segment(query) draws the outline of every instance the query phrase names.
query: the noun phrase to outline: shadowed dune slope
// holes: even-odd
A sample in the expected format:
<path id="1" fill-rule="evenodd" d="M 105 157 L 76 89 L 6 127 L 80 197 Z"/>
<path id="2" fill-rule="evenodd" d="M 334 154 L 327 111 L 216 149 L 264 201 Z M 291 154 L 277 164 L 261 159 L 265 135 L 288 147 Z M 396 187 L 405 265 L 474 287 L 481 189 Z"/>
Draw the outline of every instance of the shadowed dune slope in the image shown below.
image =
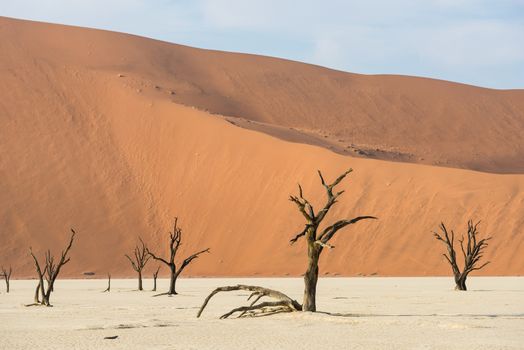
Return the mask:
<path id="1" fill-rule="evenodd" d="M 333 113 L 353 88 L 362 84 L 387 94 L 432 91 L 451 96 L 463 94 L 496 110 L 504 106 L 511 129 L 483 129 L 494 121 L 486 115 L 468 127 L 485 133 L 485 139 L 465 135 L 460 145 L 484 152 L 503 152 L 505 143 L 496 148 L 492 140 L 515 140 L 522 124 L 516 116 L 520 91 L 495 91 L 424 79 L 397 77 L 364 77 L 276 59 L 198 50 L 115 33 L 11 20 L 0 19 L 0 227 L 0 265 L 12 264 L 17 277 L 33 275 L 28 246 L 41 254 L 47 246 L 57 253 L 67 239 L 69 226 L 77 229 L 79 236 L 63 275 L 78 276 L 87 271 L 116 276 L 134 275 L 125 257 L 140 236 L 156 251 L 164 252 L 173 215 L 178 215 L 185 234 L 181 256 L 209 246 L 212 253 L 199 258 L 187 270 L 188 275 L 212 276 L 237 275 L 298 275 L 304 271 L 305 245 L 289 246 L 289 239 L 302 229 L 302 218 L 288 198 L 300 181 L 307 196 L 319 207 L 325 198 L 315 170 L 320 169 L 331 179 L 349 166 L 356 170 L 340 187 L 347 190 L 326 220 L 367 214 L 379 216 L 380 220 L 361 223 L 339 232 L 334 249 L 322 254 L 321 274 L 437 275 L 450 274 L 441 254 L 443 247 L 430 235 L 441 220 L 462 233 L 468 218 L 482 219 L 481 231 L 494 237 L 484 256 L 493 262 L 479 273 L 489 275 L 521 275 L 524 270 L 524 175 L 501 175 L 440 167 L 348 157 L 313 145 L 292 143 L 258 132 L 237 127 L 198 108 L 274 123 L 280 126 L 298 125 L 326 130 L 358 119 L 357 113 L 346 118 Z M 418 127 L 412 114 L 403 126 L 411 131 L 403 138 L 396 127 L 382 137 L 417 146 L 424 129 L 436 128 L 445 147 L 452 147 L 453 132 L 442 127 L 435 113 L 434 123 Z M 371 139 L 380 132 L 361 129 L 358 134 Z M 318 101 L 303 102 L 311 91 L 318 91 Z M 394 99 L 384 104 L 382 108 L 399 108 Z M 327 99 L 338 85 L 342 94 Z M 315 76 L 325 85 L 311 86 Z M 259 79 L 275 76 L 273 83 Z M 391 119 L 376 113 L 375 118 Z M 287 88 L 287 101 L 281 90 Z M 229 84 L 227 74 L 235 76 Z"/>

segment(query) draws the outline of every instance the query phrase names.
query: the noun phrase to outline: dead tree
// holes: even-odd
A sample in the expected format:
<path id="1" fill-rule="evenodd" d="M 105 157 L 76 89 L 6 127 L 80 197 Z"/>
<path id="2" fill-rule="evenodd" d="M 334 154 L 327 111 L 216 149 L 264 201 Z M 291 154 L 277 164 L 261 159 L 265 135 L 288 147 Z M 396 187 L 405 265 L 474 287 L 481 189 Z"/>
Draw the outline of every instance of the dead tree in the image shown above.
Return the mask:
<path id="1" fill-rule="evenodd" d="M 238 285 L 234 286 L 218 287 L 206 298 L 196 317 L 200 317 L 204 309 L 212 297 L 219 292 L 244 290 L 252 292 L 247 299 L 248 301 L 254 298 L 250 305 L 236 308 L 225 314 L 219 318 L 223 319 L 227 318 L 238 311 L 239 317 L 252 316 L 263 313 L 274 313 L 300 311 L 302 307 L 299 303 L 281 292 L 261 287 L 245 285 Z M 269 297 L 277 300 L 276 301 L 268 302 L 263 302 L 256 304 L 262 297 Z"/>
<path id="2" fill-rule="evenodd" d="M 54 284 L 63 266 L 70 261 L 68 254 L 72 246 L 76 233 L 72 228 L 71 230 L 71 236 L 66 249 L 61 252 L 60 259 L 56 265 L 50 250 L 45 253 L 45 264 L 43 269 L 41 268 L 41 264 L 34 254 L 31 247 L 30 249 L 30 253 L 34 261 L 39 280 L 35 293 L 34 299 L 35 303 L 29 305 L 40 305 L 51 306 L 50 301 L 51 292 L 54 290 Z M 39 299 L 39 293 L 42 299 Z M 47 287 L 45 284 L 47 281 Z"/>
<path id="3" fill-rule="evenodd" d="M 12 272 L 12 268 L 10 265 L 9 270 L 6 270 L 3 266 L 2 269 L 2 274 L 5 280 L 6 286 L 6 292 L 9 293 L 10 289 L 10 280 Z"/>
<path id="4" fill-rule="evenodd" d="M 156 291 L 157 289 L 157 279 L 160 267 L 159 265 L 157 269 L 153 274 L 153 279 L 154 285 L 152 291 Z"/>
<path id="5" fill-rule="evenodd" d="M 111 286 L 111 275 L 112 274 L 108 273 L 108 284 L 107 288 L 102 292 L 110 292 Z"/>
<path id="6" fill-rule="evenodd" d="M 329 211 L 337 201 L 338 197 L 345 191 L 333 192 L 335 187 L 353 170 L 349 169 L 338 177 L 333 183 L 327 184 L 324 179 L 322 173 L 318 171 L 321 182 L 326 191 L 326 202 L 323 208 L 315 213 L 313 207 L 309 201 L 303 197 L 302 187 L 298 185 L 299 192 L 298 196 L 290 195 L 290 200 L 296 204 L 299 210 L 306 220 L 306 223 L 303 230 L 290 240 L 291 245 L 297 242 L 300 238 L 304 237 L 307 243 L 308 261 L 307 269 L 304 275 L 304 280 L 305 286 L 303 300 L 303 311 L 316 311 L 316 288 L 319 274 L 318 263 L 321 254 L 324 248 L 335 248 L 329 243 L 338 231 L 345 227 L 366 219 L 377 219 L 373 216 L 360 216 L 355 218 L 339 220 L 319 232 L 319 227 Z"/>
<path id="7" fill-rule="evenodd" d="M 125 254 L 125 256 L 130 262 L 133 268 L 138 274 L 138 290 L 141 291 L 143 290 L 142 281 L 142 271 L 151 257 L 148 251 L 146 246 L 141 238 L 139 238 L 141 246 L 136 246 L 134 250 L 134 260 L 129 255 Z"/>
<path id="8" fill-rule="evenodd" d="M 168 292 L 163 294 L 172 295 L 176 295 L 176 281 L 179 276 L 185 268 L 195 259 L 199 257 L 199 255 L 210 251 L 209 248 L 200 251 L 191 255 L 182 261 L 178 270 L 175 261 L 176 255 L 181 244 L 182 236 L 182 229 L 176 225 L 179 218 L 175 218 L 173 232 L 170 232 L 170 241 L 169 245 L 170 255 L 168 260 L 157 256 L 153 252 L 149 251 L 148 252 L 154 259 L 163 263 L 169 267 L 170 271 L 170 281 L 169 288 Z"/>
<path id="9" fill-rule="evenodd" d="M 460 246 L 464 259 L 462 272 L 458 266 L 456 253 L 454 245 L 455 235 L 453 229 L 449 233 L 444 223 L 441 223 L 439 227 L 442 233 L 433 232 L 435 238 L 445 244 L 447 251 L 447 255 L 445 252 L 443 255 L 451 266 L 456 286 L 454 290 L 467 291 L 466 282 L 468 274 L 473 271 L 481 269 L 491 262 L 488 261 L 478 267 L 478 264 L 483 255 L 484 250 L 488 245 L 487 241 L 491 239 L 491 236 L 477 241 L 478 228 L 477 228 L 480 222 L 473 224 L 472 220 L 468 220 L 467 237 L 467 242 L 465 247 L 464 242 L 464 235 L 459 240 Z"/>
<path id="10" fill-rule="evenodd" d="M 307 245 L 308 259 L 307 269 L 304 275 L 304 287 L 303 304 L 293 303 L 289 297 L 279 292 L 274 291 L 256 294 L 262 297 L 266 296 L 275 297 L 277 292 L 282 297 L 277 297 L 280 302 L 254 304 L 259 300 L 258 296 L 250 306 L 236 309 L 229 313 L 224 315 L 223 318 L 227 317 L 236 311 L 249 312 L 252 314 L 267 312 L 268 308 L 275 307 L 280 308 L 280 313 L 284 309 L 288 311 L 316 311 L 316 288 L 318 280 L 319 272 L 318 264 L 320 256 L 324 248 L 335 248 L 329 243 L 338 231 L 345 227 L 366 219 L 378 219 L 373 216 L 361 216 L 351 219 L 345 219 L 337 221 L 331 225 L 319 230 L 320 225 L 332 207 L 337 201 L 338 197 L 344 193 L 344 191 L 334 192 L 334 188 L 353 170 L 349 169 L 338 177 L 333 183 L 327 185 L 322 174 L 319 170 L 318 172 L 321 183 L 325 189 L 327 198 L 323 208 L 316 212 L 310 202 L 303 197 L 302 187 L 298 185 L 298 196 L 290 195 L 290 200 L 296 204 L 299 210 L 306 220 L 306 223 L 303 230 L 289 241 L 292 245 L 304 236 Z M 234 290 L 266 290 L 265 288 L 253 286 L 238 286 L 234 287 L 222 287 L 218 288 L 207 298 L 198 315 L 200 315 L 210 298 L 219 291 Z M 284 299 L 288 304 L 281 305 Z"/>

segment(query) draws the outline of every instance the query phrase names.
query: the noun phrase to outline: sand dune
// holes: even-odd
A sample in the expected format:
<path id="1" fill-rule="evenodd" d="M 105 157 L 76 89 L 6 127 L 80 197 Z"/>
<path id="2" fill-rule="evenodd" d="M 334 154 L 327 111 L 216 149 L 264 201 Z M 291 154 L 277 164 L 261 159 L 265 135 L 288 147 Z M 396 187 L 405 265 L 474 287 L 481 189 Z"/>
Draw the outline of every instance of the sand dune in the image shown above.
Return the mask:
<path id="1" fill-rule="evenodd" d="M 500 173 L 524 173 L 524 90 L 501 91 L 430 79 L 402 76 L 384 75 L 368 76 L 331 70 L 321 67 L 267 57 L 197 49 L 118 33 L 5 19 L 1 21 L 4 57 L 3 62 L 13 69 L 13 63 L 23 56 L 41 64 L 45 63 L 56 68 L 63 66 L 83 68 L 98 71 L 118 71 L 148 80 L 169 94 L 171 100 L 215 113 L 240 118 L 244 127 L 260 129 L 271 133 L 273 128 L 261 128 L 258 123 L 291 129 L 291 133 L 275 132 L 280 138 L 296 140 L 296 132 L 302 134 L 301 141 L 312 142 L 345 154 L 357 156 L 463 168 Z"/>
<path id="2" fill-rule="evenodd" d="M 524 175 L 494 174 L 432 166 L 356 158 L 300 142 L 323 132 L 338 138 L 353 134 L 359 141 L 354 144 L 407 151 L 432 161 L 447 159 L 450 165 L 502 172 L 523 171 L 523 91 L 497 91 L 432 80 L 403 77 L 359 76 L 282 60 L 194 49 L 121 34 L 0 18 L 0 155 L 0 264 L 12 263 L 17 277 L 33 275 L 28 246 L 39 252 L 48 247 L 58 250 L 66 239 L 69 227 L 74 226 L 80 234 L 63 275 L 78 276 L 87 271 L 116 276 L 134 275 L 123 256 L 140 236 L 154 249 L 162 251 L 173 215 L 178 215 L 186 234 L 182 254 L 210 246 L 212 254 L 201 257 L 186 271 L 192 276 L 297 275 L 304 271 L 304 246 L 289 246 L 289 240 L 302 226 L 301 216 L 287 199 L 299 181 L 316 204 L 324 199 L 315 170 L 322 169 L 330 179 L 350 166 L 356 170 L 343 186 L 347 191 L 327 219 L 365 214 L 378 216 L 380 221 L 361 223 L 340 233 L 333 250 L 322 254 L 321 274 L 438 275 L 450 273 L 431 234 L 441 220 L 463 232 L 467 218 L 482 219 L 481 231 L 494 235 L 485 257 L 494 262 L 479 273 L 487 275 L 521 275 L 524 271 Z M 264 123 L 268 133 L 280 132 L 279 138 L 228 123 L 232 116 Z"/>

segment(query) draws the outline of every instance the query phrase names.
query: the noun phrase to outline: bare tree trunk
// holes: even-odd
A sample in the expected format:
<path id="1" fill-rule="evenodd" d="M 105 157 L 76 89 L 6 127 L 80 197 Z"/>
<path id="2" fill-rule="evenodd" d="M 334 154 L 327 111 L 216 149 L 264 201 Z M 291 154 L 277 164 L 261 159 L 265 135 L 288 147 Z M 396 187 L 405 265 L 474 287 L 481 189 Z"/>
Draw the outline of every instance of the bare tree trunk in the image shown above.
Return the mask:
<path id="1" fill-rule="evenodd" d="M 143 290 L 142 278 L 142 274 L 141 269 L 138 273 L 138 290 L 141 291 Z"/>
<path id="2" fill-rule="evenodd" d="M 304 282 L 305 284 L 303 302 L 303 311 L 307 311 L 316 312 L 316 290 L 318 279 L 319 270 L 318 267 L 318 262 L 320 254 L 319 249 L 313 245 L 313 246 L 308 247 L 308 266 L 305 274 L 304 275 Z"/>
<path id="3" fill-rule="evenodd" d="M 6 285 L 6 293 L 9 293 L 10 291 L 10 280 L 12 272 L 12 267 L 10 266 L 8 270 L 3 267 L 2 268 L 2 274 L 4 277 Z"/>
<path id="4" fill-rule="evenodd" d="M 103 291 L 106 292 L 110 292 L 111 286 L 111 274 L 108 273 L 108 287 Z"/>
<path id="5" fill-rule="evenodd" d="M 50 306 L 51 305 L 50 302 L 50 296 L 51 288 L 50 290 L 48 286 L 48 292 L 44 294 L 44 296 L 42 300 L 42 304 L 46 306 Z"/>
<path id="6" fill-rule="evenodd" d="M 170 295 L 177 295 L 176 288 L 176 281 L 178 276 L 176 271 L 176 267 L 174 266 L 170 266 L 170 281 L 168 293 Z"/>
<path id="7" fill-rule="evenodd" d="M 456 287 L 455 285 L 455 290 L 463 291 L 467 291 L 466 282 L 467 275 L 462 274 L 459 276 L 455 277 Z"/>
<path id="8" fill-rule="evenodd" d="M 157 279 L 160 267 L 159 265 L 157 269 L 153 274 L 153 279 L 154 285 L 152 291 L 156 291 L 157 289 Z"/>
<path id="9" fill-rule="evenodd" d="M 36 290 L 35 288 L 34 301 L 35 304 L 39 304 L 40 302 L 39 294 L 41 289 L 41 286 L 40 281 L 37 285 Z"/>

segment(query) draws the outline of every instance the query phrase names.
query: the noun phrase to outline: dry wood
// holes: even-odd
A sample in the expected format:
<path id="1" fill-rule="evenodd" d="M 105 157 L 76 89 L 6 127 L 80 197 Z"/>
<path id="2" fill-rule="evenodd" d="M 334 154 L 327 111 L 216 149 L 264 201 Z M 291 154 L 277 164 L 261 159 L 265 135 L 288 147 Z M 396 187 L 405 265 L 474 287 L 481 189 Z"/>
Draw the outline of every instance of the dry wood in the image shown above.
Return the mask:
<path id="1" fill-rule="evenodd" d="M 157 269 L 153 274 L 153 279 L 154 285 L 152 291 L 156 291 L 157 289 L 157 279 L 160 268 L 160 264 L 157 268 Z"/>
<path id="2" fill-rule="evenodd" d="M 30 246 L 30 254 L 34 260 L 36 272 L 37 272 L 39 281 L 35 291 L 34 304 L 30 304 L 26 306 L 37 305 L 52 306 L 50 303 L 50 298 L 51 294 L 54 290 L 54 284 L 63 266 L 70 261 L 68 254 L 72 246 L 76 233 L 72 228 L 71 231 L 71 236 L 67 246 L 61 253 L 60 260 L 56 264 L 50 250 L 45 251 L 45 262 L 44 269 L 42 269 L 39 261 L 33 252 Z M 39 293 L 42 299 L 39 298 Z M 45 284 L 47 281 L 47 287 Z"/>
<path id="3" fill-rule="evenodd" d="M 169 267 L 170 273 L 170 283 L 169 288 L 167 293 L 163 293 L 158 295 L 176 295 L 176 282 L 178 277 L 182 272 L 193 260 L 198 258 L 201 254 L 210 252 L 209 248 L 200 251 L 191 255 L 182 261 L 178 270 L 175 262 L 175 258 L 182 241 L 182 229 L 178 225 L 178 218 L 175 217 L 173 231 L 169 233 L 170 237 L 169 246 L 170 255 L 168 260 L 158 256 L 154 253 L 148 250 L 147 249 L 148 254 L 156 260 L 161 262 Z"/>
<path id="4" fill-rule="evenodd" d="M 9 293 L 10 291 L 10 280 L 12 273 L 12 267 L 10 266 L 8 270 L 3 267 L 1 268 L 2 272 L 2 277 L 3 275 L 6 285 L 6 293 Z"/>
<path id="5" fill-rule="evenodd" d="M 111 288 L 111 275 L 112 274 L 108 273 L 108 284 L 107 288 L 102 292 L 110 292 Z"/>
<path id="6" fill-rule="evenodd" d="M 141 291 L 143 290 L 142 277 L 142 272 L 147 263 L 151 257 L 148 251 L 147 247 L 141 238 L 139 238 L 140 242 L 140 247 L 139 245 L 135 246 L 133 260 L 129 255 L 125 254 L 125 257 L 129 260 L 131 264 L 133 269 L 137 272 L 138 276 L 138 290 Z"/>
<path id="7" fill-rule="evenodd" d="M 304 291 L 303 308 L 304 311 L 316 311 L 316 287 L 318 280 L 318 262 L 321 254 L 324 248 L 335 248 L 329 242 L 340 229 L 366 219 L 378 219 L 373 216 L 361 216 L 351 219 L 340 220 L 322 230 L 320 234 L 317 232 L 320 225 L 333 205 L 337 202 L 338 197 L 344 193 L 344 191 L 334 192 L 334 188 L 353 170 L 349 169 L 339 176 L 330 184 L 327 184 L 320 170 L 318 173 L 322 185 L 326 191 L 326 201 L 322 209 L 315 213 L 314 209 L 309 200 L 304 198 L 302 187 L 298 184 L 298 196 L 291 195 L 290 200 L 296 204 L 300 212 L 306 220 L 303 230 L 293 237 L 290 241 L 292 245 L 304 236 L 307 244 L 308 260 L 308 265 L 304 277 L 305 287 Z"/>
<path id="8" fill-rule="evenodd" d="M 475 225 L 472 220 L 469 220 L 467 230 L 467 246 L 464 248 L 464 237 L 462 236 L 459 241 L 464 260 L 462 272 L 457 262 L 457 258 L 454 244 L 455 238 L 455 234 L 452 229 L 449 233 L 443 221 L 439 227 L 442 233 L 433 232 L 434 237 L 445 244 L 447 251 L 447 255 L 445 252 L 443 255 L 451 267 L 453 273 L 456 286 L 455 287 L 456 290 L 467 291 L 466 280 L 469 273 L 476 270 L 479 270 L 491 262 L 488 261 L 478 267 L 478 264 L 483 255 L 484 250 L 488 245 L 487 241 L 491 239 L 491 237 L 489 237 L 477 240 L 479 220 Z"/>
<path id="9" fill-rule="evenodd" d="M 316 312 L 316 288 L 319 274 L 318 263 L 321 254 L 324 248 L 335 248 L 329 242 L 340 229 L 366 219 L 378 219 L 373 216 L 361 216 L 351 219 L 340 220 L 325 228 L 318 234 L 319 226 L 339 197 L 344 191 L 333 193 L 334 188 L 353 170 L 349 169 L 338 177 L 330 184 L 326 183 L 322 173 L 318 171 L 321 183 L 326 191 L 327 199 L 323 208 L 316 213 L 310 201 L 304 198 L 302 186 L 298 184 L 298 196 L 291 195 L 289 199 L 296 204 L 300 212 L 306 221 L 303 229 L 290 240 L 291 245 L 304 237 L 307 243 L 308 263 L 307 269 L 304 275 L 304 293 L 302 305 L 280 292 L 260 287 L 243 285 L 220 287 L 214 290 L 205 300 L 197 316 L 199 317 L 209 301 L 216 293 L 224 291 L 246 290 L 253 292 L 248 299 L 255 298 L 250 305 L 236 308 L 225 314 L 220 318 L 227 318 L 238 311 L 240 317 L 247 315 L 256 315 L 280 312 L 305 311 Z M 264 296 L 272 297 L 278 301 L 256 303 Z"/>
<path id="10" fill-rule="evenodd" d="M 238 317 L 253 316 L 270 313 L 287 312 L 301 311 L 302 307 L 299 303 L 281 292 L 257 286 L 243 285 L 238 285 L 234 286 L 229 286 L 219 287 L 212 291 L 205 300 L 196 317 L 200 317 L 205 307 L 213 296 L 220 292 L 235 291 L 242 290 L 252 292 L 247 300 L 254 298 L 250 305 L 239 307 L 234 309 L 219 318 L 223 319 L 227 318 L 235 313 L 239 313 Z M 256 304 L 262 297 L 269 297 L 277 300 L 278 301 L 264 302 Z"/>

